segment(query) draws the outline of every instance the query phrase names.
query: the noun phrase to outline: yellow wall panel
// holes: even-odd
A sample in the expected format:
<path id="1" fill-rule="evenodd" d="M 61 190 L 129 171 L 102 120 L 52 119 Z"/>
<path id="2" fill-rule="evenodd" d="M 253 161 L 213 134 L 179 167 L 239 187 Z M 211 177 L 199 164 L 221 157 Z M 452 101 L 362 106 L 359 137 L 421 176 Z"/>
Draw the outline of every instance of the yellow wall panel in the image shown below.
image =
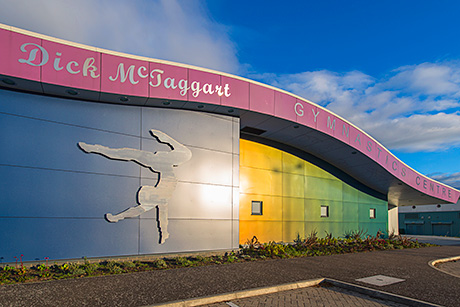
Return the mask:
<path id="1" fill-rule="evenodd" d="M 245 244 L 248 239 L 250 240 L 254 236 L 256 236 L 260 242 L 265 242 L 274 241 L 278 242 L 282 241 L 282 222 L 262 221 L 264 222 L 246 221 L 240 221 L 240 244 Z"/>
<path id="2" fill-rule="evenodd" d="M 358 190 L 352 187 L 345 183 L 342 183 L 343 199 L 343 201 L 354 202 L 358 203 L 359 192 Z"/>
<path id="3" fill-rule="evenodd" d="M 268 146 L 245 140 L 240 140 L 240 166 L 245 166 L 253 168 L 259 168 L 268 170 L 282 172 L 282 153 L 281 151 Z"/>
<path id="4" fill-rule="evenodd" d="M 303 238 L 309 235 L 311 231 L 317 231 L 319 237 L 324 237 L 326 233 L 331 233 L 335 236 L 342 236 L 347 231 L 356 231 L 362 222 L 368 222 L 368 228 L 372 225 L 372 231 L 382 226 L 382 221 L 369 222 L 369 206 L 382 206 L 386 214 L 386 202 L 365 194 L 352 187 L 320 168 L 295 156 L 268 146 L 245 140 L 240 141 L 240 207 L 239 211 L 240 239 L 240 245 L 255 236 L 262 242 L 277 241 L 292 242 L 299 234 Z M 251 201 L 263 201 L 263 215 L 251 215 Z M 329 206 L 329 217 L 321 217 L 321 205 Z M 379 207 L 378 218 L 386 219 Z"/>
<path id="5" fill-rule="evenodd" d="M 301 238 L 305 238 L 305 231 L 304 222 L 283 222 L 283 242 L 292 242 L 296 239 L 298 234 Z"/>
<path id="6" fill-rule="evenodd" d="M 282 182 L 283 188 L 282 192 L 284 197 L 304 197 L 304 193 L 305 177 L 301 175 L 288 173 L 283 173 L 282 176 Z"/>
<path id="7" fill-rule="evenodd" d="M 305 176 L 317 177 L 330 179 L 339 181 L 339 179 L 338 179 L 334 176 L 320 168 L 310 163 L 305 161 Z"/>
<path id="8" fill-rule="evenodd" d="M 283 152 L 282 153 L 282 164 L 283 170 L 282 168 L 283 173 L 290 173 L 302 175 L 305 175 L 305 161 L 293 155 Z"/>
<path id="9" fill-rule="evenodd" d="M 330 200 L 342 200 L 342 182 L 323 178 L 311 177 L 306 177 L 305 182 L 305 198 L 321 199 Z"/>
<path id="10" fill-rule="evenodd" d="M 239 215 L 240 221 L 248 220 L 255 221 L 275 221 L 273 220 L 282 221 L 282 197 L 264 195 L 250 194 L 240 194 L 240 206 Z M 263 215 L 251 215 L 252 211 L 251 201 L 263 201 Z"/>
<path id="11" fill-rule="evenodd" d="M 240 193 L 262 194 L 267 195 L 282 196 L 282 173 L 265 170 L 246 167 L 240 167 Z"/>
<path id="12" fill-rule="evenodd" d="M 283 221 L 299 221 L 303 222 L 305 220 L 304 207 L 305 206 L 304 202 L 305 202 L 304 198 L 294 198 L 284 197 L 283 200 L 283 211 L 282 213 Z"/>

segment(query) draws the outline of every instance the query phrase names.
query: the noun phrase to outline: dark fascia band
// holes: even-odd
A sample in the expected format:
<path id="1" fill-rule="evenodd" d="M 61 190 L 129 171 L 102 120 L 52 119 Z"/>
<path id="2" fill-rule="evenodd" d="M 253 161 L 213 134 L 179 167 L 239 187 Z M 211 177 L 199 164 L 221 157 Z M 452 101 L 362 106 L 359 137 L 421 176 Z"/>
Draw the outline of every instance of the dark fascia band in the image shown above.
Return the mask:
<path id="1" fill-rule="evenodd" d="M 313 155 L 298 149 L 294 147 L 271 140 L 266 139 L 262 137 L 241 132 L 240 134 L 240 138 L 243 139 L 256 142 L 265 145 L 278 149 L 293 155 L 306 161 L 318 167 L 336 177 L 347 184 L 360 191 L 381 200 L 388 201 L 387 195 L 381 193 L 370 188 L 349 175 L 343 171 L 325 161 Z"/>

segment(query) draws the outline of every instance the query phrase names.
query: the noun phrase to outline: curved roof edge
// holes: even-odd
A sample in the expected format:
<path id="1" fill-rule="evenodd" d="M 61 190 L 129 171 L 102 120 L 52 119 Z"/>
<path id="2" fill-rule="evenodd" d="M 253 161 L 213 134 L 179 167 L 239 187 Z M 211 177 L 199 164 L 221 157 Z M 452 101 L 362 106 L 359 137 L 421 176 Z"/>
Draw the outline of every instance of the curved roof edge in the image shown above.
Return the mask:
<path id="1" fill-rule="evenodd" d="M 422 175 L 404 163 L 368 134 L 343 118 L 308 100 L 280 89 L 251 80 L 229 74 L 183 64 L 114 52 L 67 41 L 0 24 L 0 75 L 2 87 L 77 99 L 133 105 L 188 109 L 241 116 L 242 124 L 247 123 L 252 126 L 267 127 L 259 131 L 268 132 L 267 137 L 318 155 L 330 156 L 328 162 L 349 173 L 358 180 L 380 192 L 388 193 L 389 202 L 396 205 L 406 205 L 441 202 L 456 203 L 460 195 L 460 191 Z M 358 165 L 349 162 L 351 158 L 343 158 L 342 154 L 351 150 Z M 305 136 L 309 137 L 308 141 L 300 143 Z M 411 201 L 403 201 L 410 194 Z M 310 139 L 321 140 L 313 144 Z M 379 176 L 368 175 L 375 171 Z M 298 130 L 288 130 L 288 125 Z"/>

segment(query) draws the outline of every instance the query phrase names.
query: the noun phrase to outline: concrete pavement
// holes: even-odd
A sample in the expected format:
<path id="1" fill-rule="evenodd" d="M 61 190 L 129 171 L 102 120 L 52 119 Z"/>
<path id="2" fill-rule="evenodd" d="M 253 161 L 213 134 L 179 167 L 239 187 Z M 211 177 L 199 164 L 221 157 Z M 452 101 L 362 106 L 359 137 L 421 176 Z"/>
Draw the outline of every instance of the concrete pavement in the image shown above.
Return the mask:
<path id="1" fill-rule="evenodd" d="M 402 236 L 411 238 L 416 239 L 420 242 L 423 243 L 429 243 L 444 246 L 451 246 L 449 245 L 456 246 L 460 246 L 460 238 L 456 237 L 449 237 L 437 236 L 417 235 L 402 235 Z"/>
<path id="2" fill-rule="evenodd" d="M 26 284 L 0 286 L 0 306 L 142 306 L 239 291 L 262 287 L 266 287 L 318 278 L 329 278 L 421 300 L 445 306 L 457 306 L 460 301 L 460 282 L 458 278 L 435 269 L 427 264 L 432 260 L 460 255 L 460 246 L 442 246 L 426 248 L 384 251 L 291 259 L 260 261 L 156 271 L 130 274 Z M 358 282 L 355 280 L 378 274 L 406 280 L 400 283 L 379 287 Z"/>

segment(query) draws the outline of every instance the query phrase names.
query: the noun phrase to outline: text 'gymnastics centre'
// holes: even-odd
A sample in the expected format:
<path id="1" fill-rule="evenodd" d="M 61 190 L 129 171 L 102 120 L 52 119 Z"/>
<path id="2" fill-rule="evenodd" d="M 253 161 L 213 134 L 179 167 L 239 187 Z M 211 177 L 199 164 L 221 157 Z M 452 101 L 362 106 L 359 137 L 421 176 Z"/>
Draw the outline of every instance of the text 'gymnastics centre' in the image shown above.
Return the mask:
<path id="1" fill-rule="evenodd" d="M 24 260 L 58 259 L 234 250 L 256 235 L 260 242 L 292 242 L 297 236 L 304 237 L 313 232 L 323 237 L 327 233 L 337 237 L 351 231 L 364 230 L 369 234 L 398 232 L 397 206 L 401 206 L 458 202 L 460 191 L 433 180 L 411 169 L 365 132 L 332 112 L 303 98 L 273 87 L 233 75 L 181 64 L 109 51 L 68 42 L 0 24 L 0 257 L 7 263 L 22 254 Z"/>

